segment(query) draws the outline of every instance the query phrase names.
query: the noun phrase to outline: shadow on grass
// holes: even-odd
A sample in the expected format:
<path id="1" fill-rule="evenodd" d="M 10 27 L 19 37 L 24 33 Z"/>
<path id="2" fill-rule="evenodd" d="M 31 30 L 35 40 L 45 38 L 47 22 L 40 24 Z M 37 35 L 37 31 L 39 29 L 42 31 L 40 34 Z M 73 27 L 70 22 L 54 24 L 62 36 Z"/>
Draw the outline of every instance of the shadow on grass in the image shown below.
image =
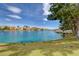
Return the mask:
<path id="1" fill-rule="evenodd" d="M 39 52 L 44 54 L 42 55 L 49 56 L 53 56 L 55 52 L 59 52 L 60 53 L 64 56 L 67 56 L 69 54 L 73 54 L 74 52 L 72 51 L 77 50 L 79 49 L 79 42 L 78 44 L 79 40 L 75 41 L 77 40 L 58 40 L 60 41 L 55 41 L 45 42 L 31 43 L 10 43 L 6 45 L 9 47 L 4 48 L 6 49 L 0 50 L 0 53 L 7 51 L 11 51 L 15 53 L 10 54 L 10 56 L 24 56 L 30 54 L 33 50 L 37 50 L 40 49 L 41 51 Z M 68 42 L 69 42 L 69 43 L 68 44 Z"/>

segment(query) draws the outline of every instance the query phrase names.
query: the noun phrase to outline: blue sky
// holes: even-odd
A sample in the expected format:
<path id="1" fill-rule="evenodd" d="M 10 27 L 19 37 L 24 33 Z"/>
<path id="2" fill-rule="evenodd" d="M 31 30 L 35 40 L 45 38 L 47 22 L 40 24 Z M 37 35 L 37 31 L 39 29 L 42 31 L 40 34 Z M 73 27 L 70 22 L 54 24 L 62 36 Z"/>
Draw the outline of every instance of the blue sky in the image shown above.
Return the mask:
<path id="1" fill-rule="evenodd" d="M 3 26 L 3 25 L 6 26 L 4 25 L 15 26 L 21 26 L 26 25 L 36 27 L 41 27 L 55 29 L 59 27 L 59 21 L 51 21 L 47 20 L 47 15 L 51 13 L 47 10 L 51 7 L 50 6 L 49 4 L 45 4 L 44 2 L 44 4 L 40 3 L 32 3 L 34 4 L 30 3 L 22 3 L 24 4 L 20 3 L 22 4 L 18 3 L 20 4 L 14 3 L 11 4 L 10 2 L 9 4 L 5 3 L 6 4 L 0 4 L 0 25 Z"/>

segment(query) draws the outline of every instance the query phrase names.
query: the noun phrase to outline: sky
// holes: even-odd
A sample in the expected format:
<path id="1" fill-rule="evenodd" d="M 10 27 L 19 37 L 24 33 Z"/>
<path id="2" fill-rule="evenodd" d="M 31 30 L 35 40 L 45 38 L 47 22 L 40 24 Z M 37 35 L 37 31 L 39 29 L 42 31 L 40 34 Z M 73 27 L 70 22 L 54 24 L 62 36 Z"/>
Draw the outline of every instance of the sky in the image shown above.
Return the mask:
<path id="1" fill-rule="evenodd" d="M 5 25 L 9 26 L 7 25 L 12 26 L 25 26 L 23 25 L 28 26 L 37 27 L 44 28 L 55 29 L 59 28 L 59 24 L 60 26 L 59 21 L 51 21 L 47 19 L 47 15 L 51 14 L 52 13 L 48 11 L 50 7 L 49 3 L 0 3 L 0 26 L 5 26 Z"/>

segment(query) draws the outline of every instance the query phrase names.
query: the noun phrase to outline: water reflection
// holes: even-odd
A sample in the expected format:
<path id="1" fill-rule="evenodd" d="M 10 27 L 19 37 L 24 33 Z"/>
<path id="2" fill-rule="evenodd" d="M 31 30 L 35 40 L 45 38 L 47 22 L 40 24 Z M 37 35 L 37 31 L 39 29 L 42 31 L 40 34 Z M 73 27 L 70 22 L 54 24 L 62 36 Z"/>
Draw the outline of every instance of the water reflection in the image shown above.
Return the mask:
<path id="1" fill-rule="evenodd" d="M 0 42 L 35 42 L 44 41 L 55 40 L 63 38 L 61 36 L 61 34 L 50 31 L 13 31 L 15 32 L 9 31 L 0 31 Z"/>

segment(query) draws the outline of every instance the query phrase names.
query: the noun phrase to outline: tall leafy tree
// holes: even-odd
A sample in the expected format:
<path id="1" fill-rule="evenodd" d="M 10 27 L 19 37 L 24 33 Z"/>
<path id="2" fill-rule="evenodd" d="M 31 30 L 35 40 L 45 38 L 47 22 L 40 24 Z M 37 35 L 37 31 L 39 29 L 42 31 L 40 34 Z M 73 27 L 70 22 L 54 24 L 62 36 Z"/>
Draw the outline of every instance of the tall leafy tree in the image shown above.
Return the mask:
<path id="1" fill-rule="evenodd" d="M 53 3 L 55 4 L 50 4 L 51 6 L 49 11 L 52 13 L 49 15 L 48 14 L 48 19 L 51 20 L 60 20 L 61 26 L 59 27 L 63 30 L 67 30 L 71 29 L 73 32 L 75 36 L 77 36 L 78 39 L 79 37 L 79 4 L 71 3 Z"/>

